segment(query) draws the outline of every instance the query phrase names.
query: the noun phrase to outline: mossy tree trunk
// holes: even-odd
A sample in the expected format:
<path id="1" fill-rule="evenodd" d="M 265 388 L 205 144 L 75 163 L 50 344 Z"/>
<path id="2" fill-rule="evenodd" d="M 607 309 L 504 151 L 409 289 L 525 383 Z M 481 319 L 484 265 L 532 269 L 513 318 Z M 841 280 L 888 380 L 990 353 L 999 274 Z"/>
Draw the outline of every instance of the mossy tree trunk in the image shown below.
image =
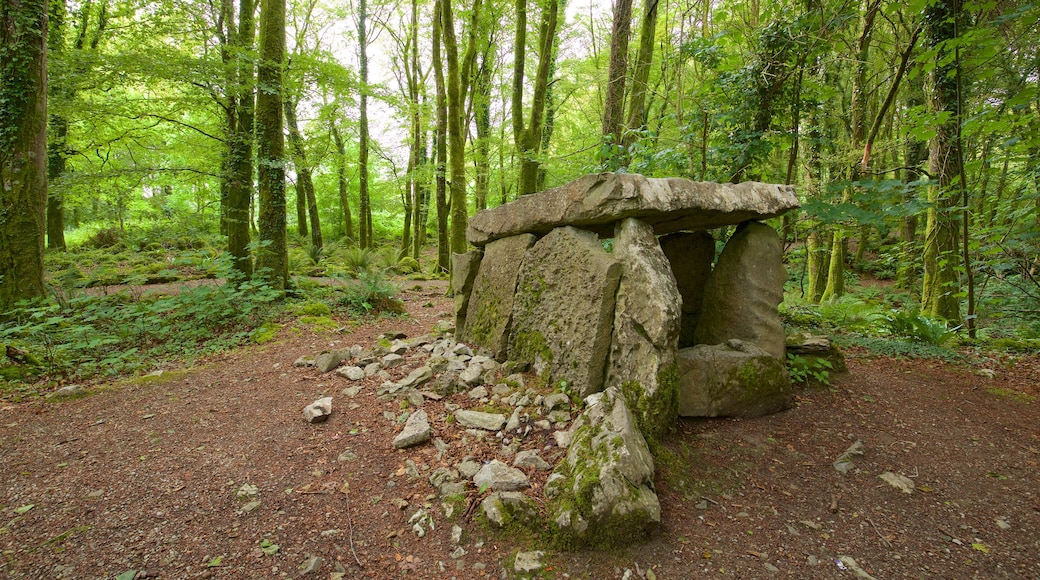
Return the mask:
<path id="1" fill-rule="evenodd" d="M 659 0 L 643 0 L 644 12 L 640 29 L 639 47 L 632 73 L 632 80 L 626 125 L 627 130 L 621 139 L 622 151 L 625 167 L 631 160 L 631 147 L 646 127 L 646 106 L 649 74 L 653 60 Z"/>
<path id="2" fill-rule="evenodd" d="M 857 42 L 856 61 L 856 69 L 853 77 L 851 109 L 851 130 L 850 149 L 854 154 L 859 152 L 867 136 L 867 76 L 874 25 L 881 6 L 880 0 L 865 0 L 861 33 Z M 834 229 L 827 281 L 822 300 L 839 298 L 845 294 L 844 276 L 847 245 L 844 230 L 840 226 Z M 842 195 L 842 203 L 850 202 L 853 185 L 861 176 L 861 165 L 854 161 L 848 168 L 847 178 L 849 183 Z"/>
<path id="3" fill-rule="evenodd" d="M 44 240 L 46 224 L 47 182 L 47 99 L 46 53 L 48 28 L 48 4 L 46 0 L 7 0 L 0 12 L 0 207 L 4 208 L 0 216 L 0 316 L 20 300 L 44 296 Z"/>
<path id="4" fill-rule="evenodd" d="M 359 105 L 359 154 L 358 158 L 359 180 L 359 244 L 361 248 L 371 248 L 374 244 L 372 237 L 373 233 L 371 203 L 369 188 L 369 135 L 368 112 L 368 66 L 366 21 L 367 17 L 367 0 L 360 0 L 358 11 L 358 33 L 360 86 Z"/>
<path id="5" fill-rule="evenodd" d="M 262 0 L 261 9 L 260 58 L 257 77 L 256 126 L 258 142 L 259 208 L 259 236 L 262 246 L 257 253 L 257 268 L 273 288 L 285 289 L 288 283 L 288 263 L 286 233 L 285 161 L 282 110 L 283 88 L 283 70 L 285 59 L 285 0 Z"/>
<path id="6" fill-rule="evenodd" d="M 250 243 L 250 207 L 253 195 L 253 161 L 255 78 L 254 60 L 251 56 L 254 50 L 255 28 L 255 3 L 251 0 L 242 0 L 239 5 L 237 28 L 229 21 L 227 28 L 232 61 L 229 65 L 230 75 L 228 91 L 231 96 L 227 105 L 234 115 L 229 115 L 228 139 L 227 194 L 225 213 L 225 229 L 228 239 L 228 250 L 233 260 L 232 264 L 243 280 L 250 278 L 254 270 L 248 247 Z M 233 9 L 232 2 L 228 0 L 229 13 L 227 17 L 230 21 Z"/>
<path id="7" fill-rule="evenodd" d="M 515 50 L 512 89 L 511 110 L 515 149 L 520 159 L 518 196 L 537 192 L 540 170 L 539 156 L 541 152 L 545 118 L 546 103 L 557 33 L 560 4 L 558 0 L 550 0 L 541 7 L 538 43 L 538 66 L 536 72 L 530 113 L 525 124 L 523 108 L 523 93 L 525 82 L 526 50 Z M 517 22 L 514 46 L 523 47 L 527 42 L 527 0 L 516 0 Z"/>
<path id="8" fill-rule="evenodd" d="M 935 66 L 930 75 L 928 97 L 931 110 L 937 115 L 946 115 L 946 121 L 936 126 L 936 135 L 929 141 L 929 171 L 938 184 L 929 191 L 929 199 L 933 205 L 928 208 L 924 252 L 924 276 L 922 284 L 922 312 L 933 317 L 956 323 L 960 321 L 959 305 L 960 281 L 958 273 L 958 215 L 956 211 L 961 200 L 962 178 L 963 172 L 958 127 L 960 116 L 958 108 L 959 69 L 957 56 L 950 44 L 957 38 L 957 23 L 961 9 L 960 0 L 951 0 L 930 5 L 925 9 L 926 34 L 929 48 L 935 52 Z"/>
<path id="9" fill-rule="evenodd" d="M 601 132 L 605 144 L 612 148 L 619 145 L 623 120 L 625 91 L 628 68 L 628 49 L 631 33 L 632 0 L 617 0 L 614 4 L 614 8 L 607 82 L 607 88 L 604 104 Z"/>
<path id="10" fill-rule="evenodd" d="M 436 93 L 436 117 L 434 143 L 435 155 L 435 191 L 437 220 L 438 254 L 437 267 L 439 272 L 448 272 L 450 268 L 450 253 L 448 223 L 448 215 L 449 209 L 447 195 L 446 166 L 447 162 L 447 133 L 448 117 L 447 100 L 441 51 L 443 20 L 442 0 L 435 0 L 432 46 L 432 54 Z"/>

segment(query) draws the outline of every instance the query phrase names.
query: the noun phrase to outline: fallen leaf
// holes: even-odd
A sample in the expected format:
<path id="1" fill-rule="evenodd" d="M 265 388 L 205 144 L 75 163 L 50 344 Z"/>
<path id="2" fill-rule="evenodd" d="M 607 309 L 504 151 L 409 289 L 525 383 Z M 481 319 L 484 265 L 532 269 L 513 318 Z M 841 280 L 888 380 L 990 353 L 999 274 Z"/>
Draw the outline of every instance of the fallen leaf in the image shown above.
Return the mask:
<path id="1" fill-rule="evenodd" d="M 14 513 L 19 515 L 24 514 L 31 510 L 35 508 L 35 504 L 27 504 L 20 507 L 13 509 Z"/>
<path id="2" fill-rule="evenodd" d="M 972 543 L 972 548 L 978 551 L 983 553 L 988 554 L 990 550 L 987 546 L 980 542 L 975 542 L 977 543 Z"/>

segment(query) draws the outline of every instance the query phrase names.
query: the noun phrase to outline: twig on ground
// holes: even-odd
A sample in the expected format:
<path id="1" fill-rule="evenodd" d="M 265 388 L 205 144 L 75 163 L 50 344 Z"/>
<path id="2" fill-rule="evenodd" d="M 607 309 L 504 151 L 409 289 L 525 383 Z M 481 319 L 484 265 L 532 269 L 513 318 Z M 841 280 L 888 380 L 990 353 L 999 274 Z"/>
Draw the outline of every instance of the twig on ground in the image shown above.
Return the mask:
<path id="1" fill-rule="evenodd" d="M 871 525 L 876 533 L 882 541 L 887 548 L 892 549 L 892 545 L 881 533 L 879 529 L 875 523 L 869 517 L 865 519 L 871 524 Z"/>
<path id="2" fill-rule="evenodd" d="M 353 539 L 353 527 L 350 507 L 349 490 L 349 483 L 345 482 L 341 488 L 341 490 L 346 499 L 346 509 L 348 525 L 348 539 L 351 553 L 355 561 L 359 567 L 364 568 L 365 566 L 360 560 L 355 550 Z"/>

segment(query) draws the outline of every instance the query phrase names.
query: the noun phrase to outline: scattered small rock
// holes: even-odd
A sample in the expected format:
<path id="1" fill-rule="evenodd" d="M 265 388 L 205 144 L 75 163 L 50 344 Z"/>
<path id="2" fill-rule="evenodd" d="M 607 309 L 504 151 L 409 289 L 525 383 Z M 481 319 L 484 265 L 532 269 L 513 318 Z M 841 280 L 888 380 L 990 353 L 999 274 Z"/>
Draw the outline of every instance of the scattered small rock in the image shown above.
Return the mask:
<path id="1" fill-rule="evenodd" d="M 403 449 L 424 443 L 430 440 L 432 436 L 432 431 L 426 411 L 419 409 L 409 416 L 401 433 L 394 439 L 393 444 L 396 449 Z"/>
<path id="2" fill-rule="evenodd" d="M 312 556 L 303 562 L 299 567 L 301 575 L 307 575 L 318 571 L 321 567 L 323 562 L 321 556 Z"/>
<path id="3" fill-rule="evenodd" d="M 506 415 L 459 409 L 455 414 L 455 419 L 461 425 L 468 428 L 477 428 L 492 431 L 497 431 L 503 428 L 507 421 Z"/>
<path id="4" fill-rule="evenodd" d="M 552 469 L 551 465 L 538 455 L 537 451 L 531 450 L 525 450 L 517 453 L 513 461 L 513 465 L 521 468 L 532 467 L 540 471 L 547 471 Z"/>
<path id="5" fill-rule="evenodd" d="M 896 474 L 892 472 L 884 472 L 878 477 L 887 483 L 905 493 L 912 494 L 915 488 L 914 482 L 909 478 L 900 474 Z"/>
<path id="6" fill-rule="evenodd" d="M 485 486 L 494 491 L 514 491 L 530 487 L 530 482 L 524 473 L 501 462 L 496 459 L 483 466 L 473 478 L 474 484 L 479 487 Z"/>
<path id="7" fill-rule="evenodd" d="M 336 370 L 336 374 L 349 380 L 356 381 L 366 377 L 365 370 L 357 366 L 344 366 Z"/>
<path id="8" fill-rule="evenodd" d="M 834 469 L 843 475 L 848 473 L 854 466 L 853 459 L 864 456 L 865 450 L 863 441 L 857 440 L 844 452 L 837 458 L 833 464 Z"/>
<path id="9" fill-rule="evenodd" d="M 543 551 L 531 551 L 529 552 L 521 552 L 517 553 L 514 563 L 514 571 L 520 574 L 530 574 L 538 571 L 542 569 L 542 565 L 541 560 L 544 555 Z"/>
<path id="10" fill-rule="evenodd" d="M 323 373 L 329 372 L 339 366 L 344 359 L 343 351 L 337 350 L 320 353 L 314 360 L 314 367 L 319 371 Z"/>
<path id="11" fill-rule="evenodd" d="M 303 419 L 310 423 L 317 423 L 325 421 L 332 412 L 332 397 L 324 397 L 306 406 L 303 410 Z"/>

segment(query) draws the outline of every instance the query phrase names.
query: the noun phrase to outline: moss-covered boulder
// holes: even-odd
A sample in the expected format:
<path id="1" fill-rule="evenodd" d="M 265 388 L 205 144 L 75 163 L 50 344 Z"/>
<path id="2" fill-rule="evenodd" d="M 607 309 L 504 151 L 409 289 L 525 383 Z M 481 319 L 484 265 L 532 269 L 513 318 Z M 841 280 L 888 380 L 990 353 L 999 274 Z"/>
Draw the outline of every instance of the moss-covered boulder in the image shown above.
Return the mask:
<path id="1" fill-rule="evenodd" d="M 722 345 L 703 345 L 679 350 L 679 415 L 689 417 L 717 417 L 721 416 L 751 418 L 778 412 L 789 408 L 793 402 L 792 385 L 784 362 L 757 346 L 733 338 Z"/>
<path id="2" fill-rule="evenodd" d="M 621 394 L 613 387 L 586 398 L 587 408 L 571 427 L 572 441 L 566 458 L 558 466 L 547 482 L 545 491 L 554 525 L 565 543 L 576 546 L 618 547 L 641 541 L 660 519 L 660 504 L 653 487 L 654 465 L 647 444 Z"/>

